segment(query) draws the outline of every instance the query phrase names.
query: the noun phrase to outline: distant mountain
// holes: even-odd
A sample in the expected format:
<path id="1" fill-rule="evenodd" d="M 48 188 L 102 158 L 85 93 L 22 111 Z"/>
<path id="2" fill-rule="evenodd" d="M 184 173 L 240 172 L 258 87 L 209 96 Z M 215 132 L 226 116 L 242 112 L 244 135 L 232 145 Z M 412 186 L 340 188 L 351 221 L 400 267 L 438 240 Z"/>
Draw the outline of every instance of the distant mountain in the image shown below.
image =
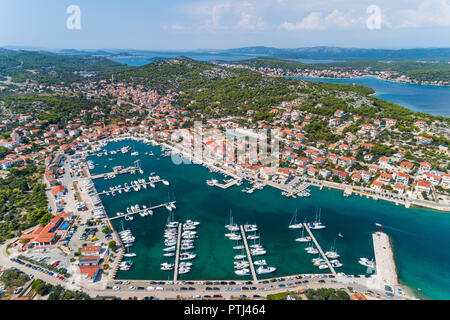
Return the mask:
<path id="1" fill-rule="evenodd" d="M 281 49 L 269 47 L 248 47 L 224 50 L 224 53 L 246 55 L 258 55 L 286 59 L 311 59 L 324 60 L 328 59 L 333 60 L 392 60 L 398 61 L 403 60 L 425 60 L 430 61 L 434 60 L 445 61 L 450 61 L 450 48 L 426 48 L 404 49 L 393 50 L 389 49 L 373 49 L 351 48 L 345 48 L 321 46 L 319 47 L 293 48 L 289 49 Z"/>

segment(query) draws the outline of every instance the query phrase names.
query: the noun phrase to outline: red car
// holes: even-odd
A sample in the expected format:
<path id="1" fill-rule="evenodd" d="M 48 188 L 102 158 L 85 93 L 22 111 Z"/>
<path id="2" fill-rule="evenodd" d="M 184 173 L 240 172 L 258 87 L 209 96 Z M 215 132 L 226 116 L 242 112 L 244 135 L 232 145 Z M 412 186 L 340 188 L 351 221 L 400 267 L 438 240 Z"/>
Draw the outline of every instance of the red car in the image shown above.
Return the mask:
<path id="1" fill-rule="evenodd" d="M 57 277 L 61 280 L 64 280 L 64 277 L 62 276 Z"/>

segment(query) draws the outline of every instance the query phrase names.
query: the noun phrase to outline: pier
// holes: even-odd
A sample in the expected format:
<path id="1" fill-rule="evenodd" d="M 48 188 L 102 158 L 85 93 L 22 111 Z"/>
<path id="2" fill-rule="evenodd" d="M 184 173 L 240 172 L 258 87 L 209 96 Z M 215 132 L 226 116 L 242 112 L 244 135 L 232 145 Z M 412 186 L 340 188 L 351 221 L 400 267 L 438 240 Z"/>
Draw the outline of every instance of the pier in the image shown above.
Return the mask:
<path id="1" fill-rule="evenodd" d="M 122 215 L 108 218 L 110 221 L 113 220 L 121 218 L 123 218 L 126 216 L 137 214 L 138 214 L 141 212 L 148 210 L 153 210 L 161 208 L 167 206 L 165 205 L 174 204 L 176 203 L 176 201 L 172 201 L 170 202 L 169 202 L 152 207 L 143 209 Z"/>
<path id="2" fill-rule="evenodd" d="M 244 229 L 242 225 L 238 226 L 240 227 L 242 237 L 246 251 L 248 260 L 250 265 L 250 268 L 253 280 L 254 281 L 256 282 L 257 280 L 256 272 L 255 271 L 251 254 L 247 241 L 246 235 Z"/>
<path id="3" fill-rule="evenodd" d="M 111 194 L 112 192 L 125 191 L 125 189 L 129 189 L 130 192 L 131 190 L 135 191 L 133 188 L 134 185 L 131 185 L 127 187 L 115 188 L 112 190 L 105 190 L 101 192 L 97 193 L 97 195 L 102 195 Z M 137 186 L 141 187 L 144 185 L 146 185 L 155 184 L 163 181 L 163 179 L 158 179 L 160 180 L 155 180 L 150 182 L 140 183 L 137 184 Z"/>
<path id="4" fill-rule="evenodd" d="M 178 225 L 177 241 L 177 245 L 175 258 L 174 275 L 174 281 L 175 283 L 178 279 L 179 263 L 180 250 L 181 244 L 182 225 L 180 222 Z"/>
<path id="5" fill-rule="evenodd" d="M 376 276 L 377 284 L 380 289 L 383 289 L 385 285 L 394 286 L 398 285 L 398 280 L 397 271 L 394 258 L 393 251 L 390 240 L 389 236 L 385 233 L 380 232 L 376 232 L 372 234 L 374 249 L 376 265 Z"/>
<path id="6" fill-rule="evenodd" d="M 90 178 L 93 180 L 106 177 L 115 176 L 123 174 L 131 173 L 134 174 L 135 172 L 140 170 L 140 168 L 138 167 L 132 167 L 134 166 L 115 171 L 101 174 L 93 175 L 92 174 Z"/>
<path id="7" fill-rule="evenodd" d="M 213 185 L 214 186 L 216 186 L 223 189 L 227 189 L 232 186 L 237 184 L 237 180 L 233 180 L 225 184 L 222 184 L 218 182 L 214 182 Z"/>
<path id="8" fill-rule="evenodd" d="M 319 251 L 323 258 L 326 262 L 332 274 L 336 275 L 336 273 L 328 258 L 324 253 L 316 239 L 307 224 L 308 223 L 303 223 L 305 229 L 306 229 L 314 243 Z"/>

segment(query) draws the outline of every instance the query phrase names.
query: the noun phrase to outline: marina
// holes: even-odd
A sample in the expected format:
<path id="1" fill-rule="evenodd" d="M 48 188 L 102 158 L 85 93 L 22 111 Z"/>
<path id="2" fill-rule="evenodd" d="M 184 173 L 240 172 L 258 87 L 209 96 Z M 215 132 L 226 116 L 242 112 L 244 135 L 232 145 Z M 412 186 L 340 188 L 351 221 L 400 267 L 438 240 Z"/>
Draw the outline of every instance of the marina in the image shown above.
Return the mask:
<path id="1" fill-rule="evenodd" d="M 222 234 L 223 222 L 228 215 L 230 208 L 237 213 L 237 221 L 255 221 L 265 229 L 265 242 L 272 262 L 278 268 L 273 274 L 257 276 L 264 279 L 285 275 L 326 273 L 332 270 L 320 270 L 310 262 L 312 257 L 298 246 L 292 245 L 302 230 L 286 229 L 295 209 L 299 208 L 298 221 L 313 221 L 318 202 L 322 207 L 321 220 L 327 225 L 326 229 L 315 234 L 316 241 L 324 248 L 330 248 L 336 239 L 339 243 L 340 260 L 343 266 L 340 271 L 350 275 L 366 275 L 366 268 L 358 263 L 359 257 L 373 257 L 374 248 L 371 237 L 374 219 L 394 225 L 403 225 L 411 232 L 417 234 L 425 228 L 428 233 L 428 225 L 415 224 L 415 216 L 430 215 L 429 210 L 416 208 L 404 209 L 393 204 L 370 200 L 354 195 L 342 200 L 342 192 L 325 188 L 319 192 L 319 188 L 311 187 L 311 197 L 291 198 L 281 198 L 279 189 L 267 188 L 249 195 L 240 191 L 251 186 L 245 179 L 242 186 L 225 189 L 208 187 L 204 181 L 213 178 L 221 182 L 223 176 L 217 172 L 212 173 L 200 165 L 174 165 L 169 158 L 160 157 L 159 147 L 134 142 L 140 154 L 151 151 L 156 155 L 141 160 L 141 166 L 145 173 L 153 171 L 171 181 L 170 186 L 163 186 L 129 194 L 112 197 L 101 195 L 106 213 L 110 216 L 130 205 L 151 201 L 157 203 L 159 199 L 167 199 L 168 190 L 177 195 L 177 216 L 189 219 L 204 220 L 204 226 L 199 232 L 200 239 L 196 245 L 197 256 L 196 261 L 197 268 L 184 275 L 182 279 L 243 279 L 233 273 L 233 266 L 223 261 L 232 261 L 236 252 Z M 118 270 L 117 279 L 153 279 L 167 280 L 167 273 L 159 269 L 163 261 L 159 241 L 167 215 L 154 215 L 143 223 L 125 222 L 138 240 L 133 247 L 137 255 L 132 268 L 126 272 Z M 423 248 L 428 241 L 420 241 L 420 237 L 411 239 L 408 233 L 391 230 L 394 246 L 397 266 L 402 266 L 399 270 L 400 282 L 403 277 L 410 278 L 415 271 L 411 268 L 412 262 L 405 266 L 406 261 L 418 254 L 417 250 L 410 250 L 410 243 Z M 98 190 L 108 189 L 112 180 L 96 179 L 95 184 Z M 127 174 L 115 177 L 113 184 L 118 185 L 130 180 Z M 126 154 L 121 161 L 122 165 L 132 164 L 136 158 Z M 429 291 L 420 281 L 414 278 L 417 287 L 421 287 L 423 292 Z M 432 255 L 434 250 L 421 250 L 420 255 Z M 110 143 L 119 146 L 131 142 L 125 140 Z M 437 226 L 433 226 L 433 230 L 442 228 L 449 223 L 444 222 Z M 115 218 L 112 222 L 116 229 L 120 230 L 120 225 Z M 103 165 L 99 164 L 93 173 L 103 170 Z M 407 227 L 402 216 L 411 218 Z M 351 225 L 341 222 L 349 219 L 353 220 Z M 445 231 L 436 235 L 445 238 Z M 433 272 L 430 277 L 438 277 Z M 219 205 L 227 202 L 231 205 Z M 364 213 L 359 209 L 364 206 Z M 337 235 L 345 235 L 345 239 Z M 287 222 L 280 223 L 281 219 Z"/>

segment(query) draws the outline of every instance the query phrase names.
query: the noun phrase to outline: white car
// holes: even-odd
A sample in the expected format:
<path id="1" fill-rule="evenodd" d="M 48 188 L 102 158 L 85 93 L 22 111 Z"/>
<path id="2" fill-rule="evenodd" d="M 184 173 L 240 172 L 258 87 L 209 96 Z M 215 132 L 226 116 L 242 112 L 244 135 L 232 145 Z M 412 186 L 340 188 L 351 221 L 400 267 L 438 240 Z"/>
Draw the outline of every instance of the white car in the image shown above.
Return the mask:
<path id="1" fill-rule="evenodd" d="M 155 290 L 155 287 L 150 286 L 146 288 L 147 290 L 151 291 Z"/>
<path id="2" fill-rule="evenodd" d="M 129 290 L 135 290 L 137 289 L 133 286 L 129 286 Z"/>
<path id="3" fill-rule="evenodd" d="M 123 281 L 123 284 L 130 284 L 130 282 L 128 281 Z"/>
<path id="4" fill-rule="evenodd" d="M 162 291 L 165 289 L 162 287 L 156 287 L 155 290 Z"/>
<path id="5" fill-rule="evenodd" d="M 117 291 L 118 290 L 122 289 L 118 286 L 114 286 L 112 289 Z"/>

